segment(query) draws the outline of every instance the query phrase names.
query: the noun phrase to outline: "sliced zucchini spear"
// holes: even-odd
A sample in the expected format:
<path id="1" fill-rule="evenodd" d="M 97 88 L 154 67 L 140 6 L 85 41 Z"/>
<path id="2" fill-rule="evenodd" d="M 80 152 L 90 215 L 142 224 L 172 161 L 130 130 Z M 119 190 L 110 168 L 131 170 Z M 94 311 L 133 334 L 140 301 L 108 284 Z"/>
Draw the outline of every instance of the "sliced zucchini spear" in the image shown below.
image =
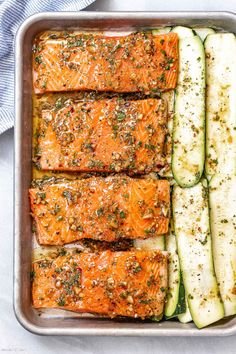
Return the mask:
<path id="1" fill-rule="evenodd" d="M 212 246 L 209 221 L 209 214 L 207 190 L 202 181 L 191 188 L 182 188 L 178 186 L 174 186 L 172 199 L 174 226 L 180 262 L 186 294 L 190 312 L 194 322 L 199 329 L 215 322 L 224 317 L 224 310 L 218 287 L 213 264 Z"/>
<path id="2" fill-rule="evenodd" d="M 206 37 L 210 34 L 214 34 L 215 32 L 215 30 L 209 27 L 200 27 L 196 28 L 193 28 L 194 32 L 199 36 L 203 43 L 205 41 Z"/>
<path id="3" fill-rule="evenodd" d="M 192 29 L 187 27 L 179 26 L 177 26 L 173 28 L 172 31 L 173 32 L 178 34 L 179 39 L 184 39 L 190 37 L 194 37 L 195 34 L 194 33 Z"/>
<path id="4" fill-rule="evenodd" d="M 171 318 L 177 316 L 182 313 L 186 311 L 185 300 L 185 292 L 181 275 L 179 260 L 177 249 L 176 239 L 173 228 L 173 223 L 171 223 L 170 230 L 169 234 L 165 237 L 166 243 L 166 250 L 169 254 L 168 271 L 169 276 L 168 283 L 167 299 L 166 301 L 164 315 L 165 313 L 166 318 Z"/>
<path id="5" fill-rule="evenodd" d="M 171 27 L 169 26 L 165 26 L 167 27 L 160 27 L 153 30 L 152 31 L 153 34 L 156 35 L 166 34 L 170 32 L 171 31 Z"/>
<path id="6" fill-rule="evenodd" d="M 173 175 L 177 183 L 183 187 L 190 187 L 196 184 L 200 179 L 203 171 L 205 154 L 205 63 L 205 54 L 203 45 L 199 37 L 194 35 L 194 32 L 190 28 L 176 27 L 173 31 L 179 35 L 179 72 L 178 81 L 175 98 L 175 108 L 172 147 L 172 169 Z"/>
<path id="7" fill-rule="evenodd" d="M 211 176 L 215 174 L 232 174 L 236 173 L 236 39 L 233 33 L 217 33 L 208 36 L 205 42 L 206 60 L 206 76 L 207 80 L 206 103 L 206 171 L 207 175 Z"/>
<path id="8" fill-rule="evenodd" d="M 215 270 L 225 311 L 225 315 L 227 316 L 236 314 L 236 176 L 222 175 L 216 175 L 211 179 L 210 184 L 209 196 L 210 204 L 210 214 L 213 248 Z"/>
<path id="9" fill-rule="evenodd" d="M 188 323 L 192 321 L 192 317 L 189 309 L 188 302 L 186 296 L 185 297 L 185 307 L 186 309 L 184 313 L 178 315 L 178 320 L 182 323 Z"/>

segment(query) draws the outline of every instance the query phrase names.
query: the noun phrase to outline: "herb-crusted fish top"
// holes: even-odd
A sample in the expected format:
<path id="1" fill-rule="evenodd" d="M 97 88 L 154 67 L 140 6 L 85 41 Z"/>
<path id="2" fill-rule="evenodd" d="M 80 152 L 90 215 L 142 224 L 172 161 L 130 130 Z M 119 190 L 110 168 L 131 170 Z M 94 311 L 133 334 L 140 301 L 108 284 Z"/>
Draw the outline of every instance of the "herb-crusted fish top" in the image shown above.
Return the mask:
<path id="1" fill-rule="evenodd" d="M 167 116 L 167 107 L 164 100 L 158 99 L 148 99 L 128 101 L 117 98 L 83 102 L 69 102 L 63 107 L 50 110 L 43 110 L 38 139 L 37 160 L 37 165 L 44 170 L 64 170 L 81 171 L 114 172 L 129 171 L 133 173 L 142 173 L 160 170 L 166 164 L 165 153 L 165 144 Z"/>
<path id="2" fill-rule="evenodd" d="M 45 260 L 34 263 L 33 268 L 33 285 L 32 290 L 33 306 L 36 308 L 60 308 L 80 312 L 95 313 L 105 315 L 112 317 L 118 316 L 139 317 L 143 319 L 147 317 L 158 316 L 162 315 L 164 304 L 167 282 L 167 259 L 166 254 L 156 251 L 140 251 L 118 252 L 105 251 L 100 253 L 85 253 L 60 256 L 54 260 Z"/>
<path id="3" fill-rule="evenodd" d="M 111 242 L 123 238 L 128 238 L 132 239 L 139 238 L 143 239 L 164 234 L 168 232 L 170 200 L 170 193 L 169 182 L 165 180 L 141 179 L 135 179 L 125 176 L 110 176 L 106 178 L 100 177 L 93 177 L 81 180 L 67 181 L 45 185 L 43 187 L 30 189 L 29 193 L 30 197 L 32 214 L 35 220 L 38 239 L 40 244 L 49 245 L 59 245 L 74 242 L 80 239 L 89 238 L 96 240 Z"/>
<path id="4" fill-rule="evenodd" d="M 33 84 L 35 93 L 39 93 L 60 91 L 83 90 L 111 91 L 116 92 L 142 92 L 146 94 L 160 90 L 172 89 L 176 87 L 178 72 L 178 36 L 174 33 L 159 35 L 154 35 L 150 33 L 140 32 L 125 36 L 110 37 L 99 34 L 78 34 L 68 33 L 63 35 L 58 32 L 53 32 L 47 36 L 43 35 L 35 40 L 33 47 Z"/>

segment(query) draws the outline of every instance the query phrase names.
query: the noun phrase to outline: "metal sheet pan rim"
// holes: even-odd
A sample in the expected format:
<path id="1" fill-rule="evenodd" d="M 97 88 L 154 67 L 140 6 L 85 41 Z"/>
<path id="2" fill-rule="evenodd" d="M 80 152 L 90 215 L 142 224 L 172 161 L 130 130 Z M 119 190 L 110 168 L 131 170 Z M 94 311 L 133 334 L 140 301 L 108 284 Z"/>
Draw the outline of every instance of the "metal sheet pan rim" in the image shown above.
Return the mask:
<path id="1" fill-rule="evenodd" d="M 25 314 L 22 308 L 21 290 L 24 285 L 22 282 L 22 269 L 24 262 L 21 255 L 28 256 L 31 260 L 31 255 L 25 255 L 21 242 L 21 226 L 24 221 L 22 215 L 22 175 L 28 171 L 23 170 L 22 163 L 22 159 L 26 159 L 30 156 L 23 156 L 22 151 L 22 147 L 24 136 L 22 124 L 25 118 L 22 115 L 24 94 L 24 82 L 23 67 L 24 61 L 23 42 L 29 28 L 43 21 L 62 21 L 61 27 L 63 27 L 63 21 L 82 20 L 96 20 L 100 21 L 105 20 L 142 20 L 146 21 L 151 20 L 159 20 L 166 24 L 184 21 L 189 21 L 190 26 L 192 21 L 199 21 L 202 23 L 209 20 L 213 23 L 219 19 L 232 22 L 236 30 L 236 15 L 232 12 L 218 12 L 214 11 L 210 12 L 138 12 L 88 12 L 84 11 L 77 13 L 68 12 L 50 13 L 39 13 L 28 18 L 21 26 L 17 33 L 15 44 L 15 149 L 14 147 L 15 155 L 14 180 L 15 189 L 14 196 L 14 310 L 17 319 L 22 326 L 29 331 L 36 334 L 49 335 L 95 335 L 118 336 L 220 336 L 236 334 L 236 317 L 234 323 L 227 328 L 214 328 L 210 327 L 200 330 L 189 324 L 180 325 L 185 328 L 177 328 L 174 326 L 167 328 L 158 323 L 155 327 L 145 326 L 145 322 L 135 327 L 132 323 L 118 328 L 111 325 L 109 328 L 103 323 L 98 327 L 91 328 L 90 326 L 79 328 L 75 326 L 63 326 L 63 322 L 59 325 L 49 327 L 33 323 Z"/>

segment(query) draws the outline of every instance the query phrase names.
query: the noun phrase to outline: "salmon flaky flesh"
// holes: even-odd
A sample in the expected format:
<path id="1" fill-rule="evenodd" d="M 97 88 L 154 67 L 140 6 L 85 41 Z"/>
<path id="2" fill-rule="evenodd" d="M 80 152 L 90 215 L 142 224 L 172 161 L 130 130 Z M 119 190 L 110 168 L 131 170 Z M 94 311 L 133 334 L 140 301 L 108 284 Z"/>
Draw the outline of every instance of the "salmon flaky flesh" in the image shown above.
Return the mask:
<path id="1" fill-rule="evenodd" d="M 123 238 L 134 239 L 139 238 L 143 239 L 166 234 L 168 230 L 170 207 L 170 188 L 168 180 L 154 180 L 150 178 L 144 179 L 136 179 L 120 175 L 122 176 L 97 177 L 93 177 L 86 179 L 47 184 L 40 188 L 33 188 L 29 191 L 32 215 L 35 222 L 37 238 L 41 245 L 61 245 L 74 242 L 85 238 L 109 242 L 116 241 Z"/>
<path id="2" fill-rule="evenodd" d="M 32 292 L 33 306 L 36 308 L 58 308 L 78 312 L 93 313 L 108 316 L 112 318 L 116 316 L 124 316 L 143 319 L 155 316 L 161 317 L 164 305 L 167 283 L 167 254 L 157 250 L 155 251 L 143 251 L 139 250 L 124 252 L 112 252 L 108 250 L 100 253 L 73 253 L 62 256 L 52 260 L 42 260 L 33 264 L 33 281 Z"/>
<path id="3" fill-rule="evenodd" d="M 141 92 L 149 94 L 158 90 L 163 90 L 174 89 L 177 83 L 178 69 L 178 35 L 174 33 L 159 35 L 155 35 L 143 32 L 133 33 L 127 36 L 121 36 L 111 37 L 100 34 L 75 34 L 71 33 L 63 36 L 58 32 L 54 32 L 47 37 L 43 36 L 36 39 L 33 46 L 33 84 L 35 93 L 40 93 L 61 91 L 84 90 L 109 91 L 116 92 Z"/>
<path id="4" fill-rule="evenodd" d="M 132 173 L 145 173 L 158 171 L 166 164 L 165 149 L 165 139 L 167 131 L 166 125 L 168 117 L 166 101 L 159 99 L 148 99 L 129 101 L 123 99 L 116 98 L 87 102 L 69 102 L 59 110 L 43 110 L 39 130 L 37 154 L 37 163 L 42 170 L 77 171 L 89 172 L 93 171 L 100 172 L 115 172 L 128 171 Z"/>

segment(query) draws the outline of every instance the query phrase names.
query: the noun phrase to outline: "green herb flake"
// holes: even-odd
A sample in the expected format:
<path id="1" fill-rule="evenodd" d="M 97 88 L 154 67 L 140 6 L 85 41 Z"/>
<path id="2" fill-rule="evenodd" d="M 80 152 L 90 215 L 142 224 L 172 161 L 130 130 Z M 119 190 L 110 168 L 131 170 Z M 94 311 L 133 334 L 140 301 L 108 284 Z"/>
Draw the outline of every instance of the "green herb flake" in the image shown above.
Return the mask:
<path id="1" fill-rule="evenodd" d="M 126 116 L 124 112 L 120 112 L 118 113 L 117 114 L 117 119 L 119 122 L 124 120 Z"/>
<path id="2" fill-rule="evenodd" d="M 120 218 L 124 219 L 126 216 L 125 212 L 124 211 L 120 211 L 119 215 L 120 213 Z"/>
<path id="3" fill-rule="evenodd" d="M 64 190 L 62 194 L 63 198 L 64 197 L 69 201 L 73 200 L 72 199 L 72 193 L 68 190 Z"/>
<path id="4" fill-rule="evenodd" d="M 42 55 L 39 55 L 35 57 L 35 61 L 37 64 L 41 64 L 43 61 L 42 59 Z"/>
<path id="5" fill-rule="evenodd" d="M 43 200 L 46 198 L 46 193 L 44 192 L 37 192 L 36 195 Z"/>
<path id="6" fill-rule="evenodd" d="M 64 296 L 60 296 L 57 302 L 58 305 L 61 306 L 65 306 L 66 303 L 65 298 Z"/>
<path id="7" fill-rule="evenodd" d="M 100 207 L 102 208 L 97 209 L 96 212 L 97 216 L 100 217 L 103 215 L 104 215 L 104 208 Z"/>

